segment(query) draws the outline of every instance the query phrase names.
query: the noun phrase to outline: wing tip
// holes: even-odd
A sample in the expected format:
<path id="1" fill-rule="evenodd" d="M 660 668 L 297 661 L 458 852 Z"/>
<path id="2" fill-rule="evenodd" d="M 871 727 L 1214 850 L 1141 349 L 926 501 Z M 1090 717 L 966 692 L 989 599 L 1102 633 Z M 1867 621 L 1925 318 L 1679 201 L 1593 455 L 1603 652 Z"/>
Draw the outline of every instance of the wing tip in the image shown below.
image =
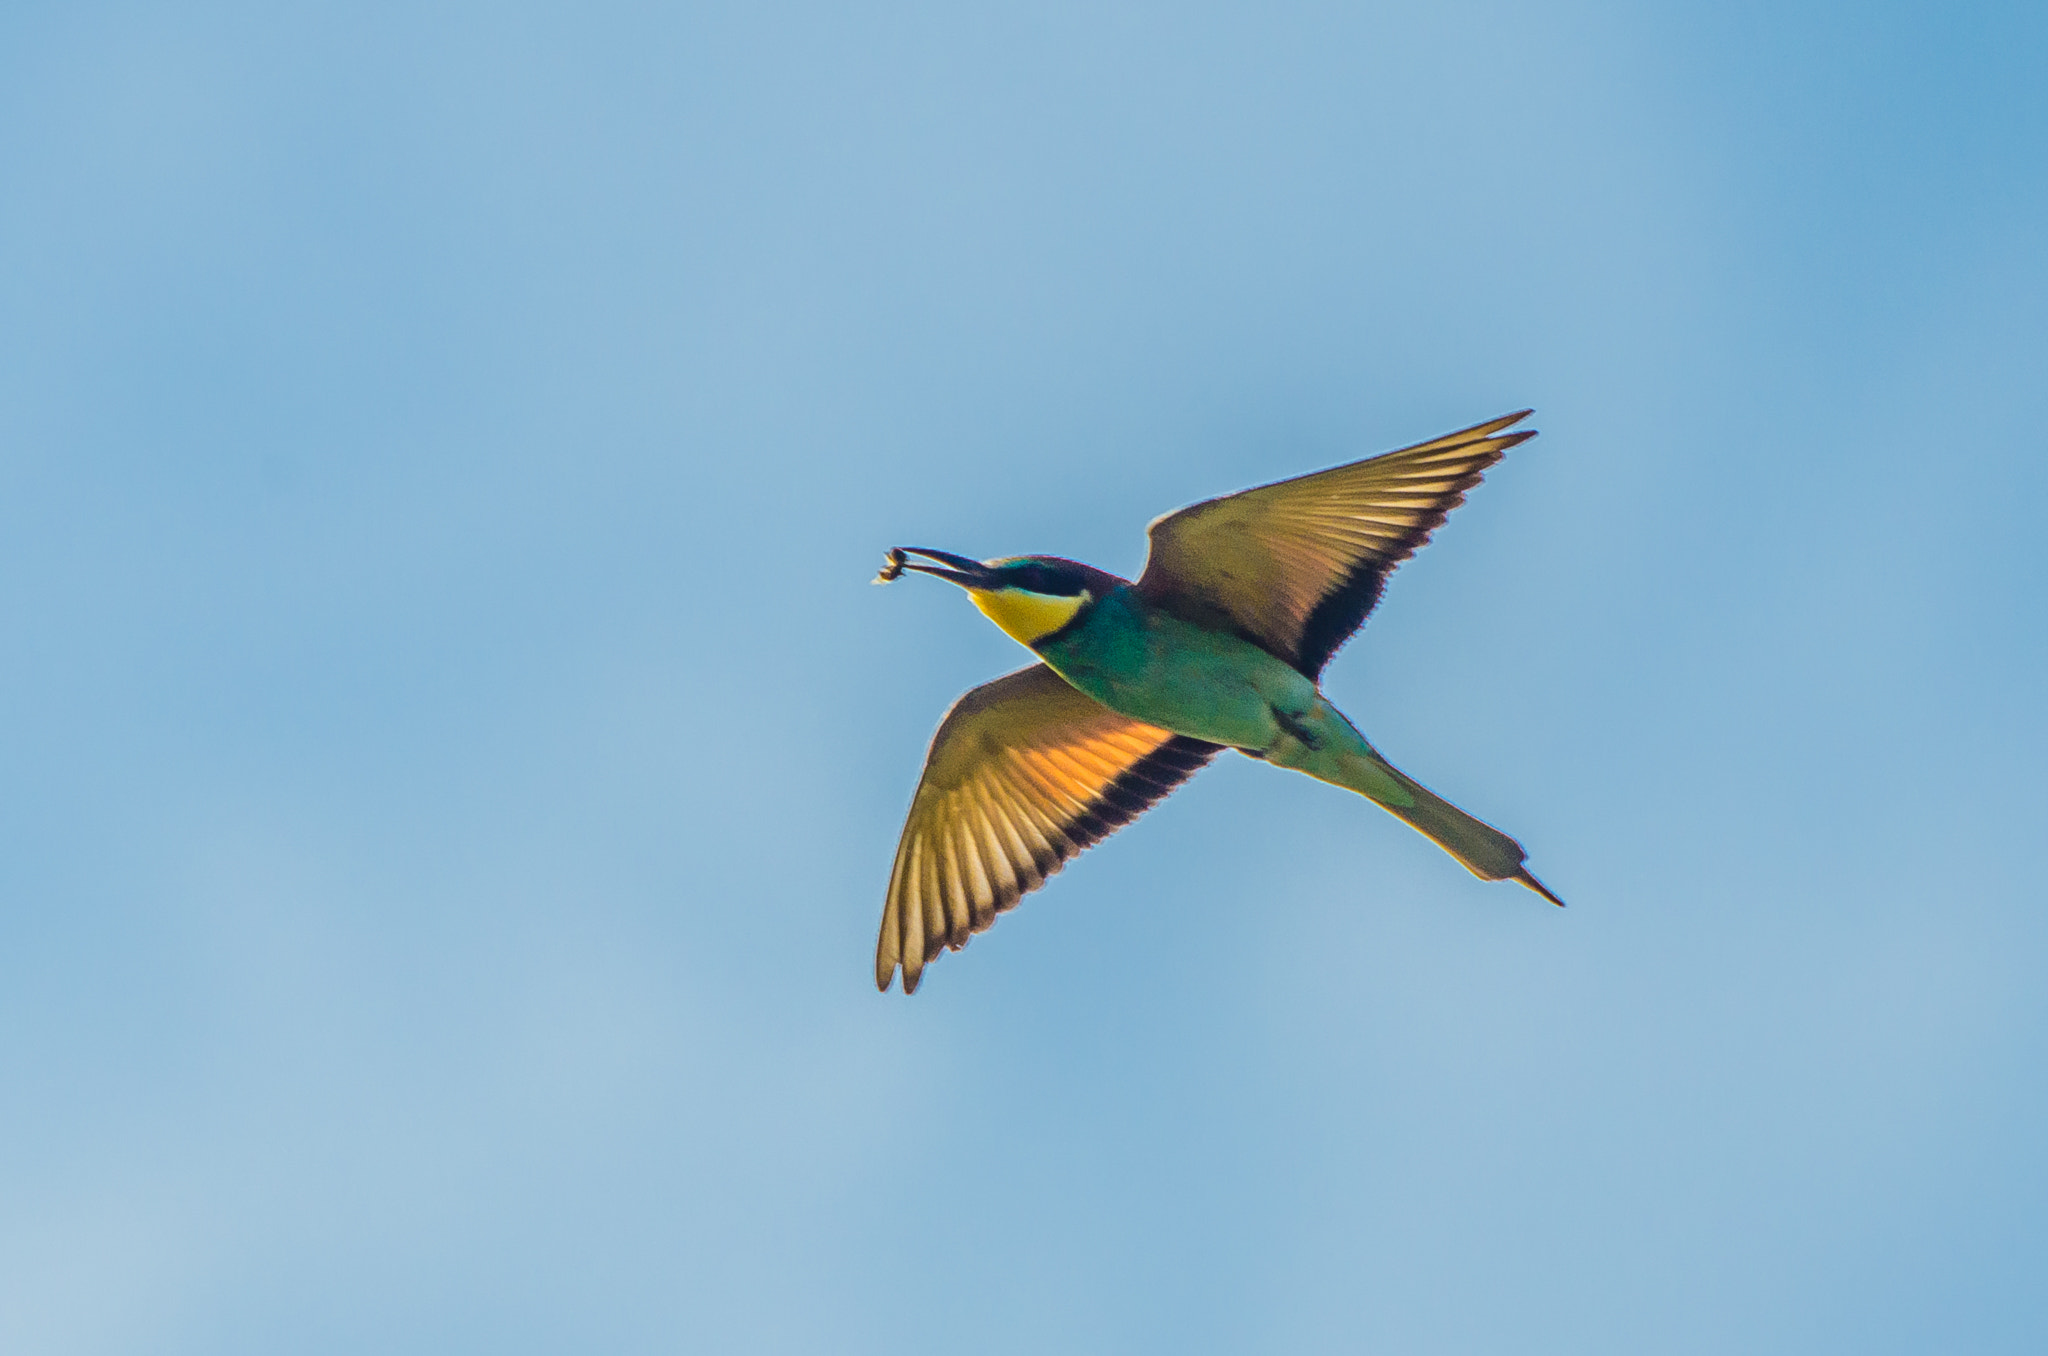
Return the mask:
<path id="1" fill-rule="evenodd" d="M 1487 420 L 1416 445 L 1412 450 L 1428 447 L 1441 447 L 1466 443 L 1493 437 L 1512 437 L 1518 439 L 1534 436 L 1535 430 L 1521 430 L 1511 434 L 1502 432 L 1534 414 L 1533 406 Z"/>
<path id="2" fill-rule="evenodd" d="M 1534 412 L 1532 407 L 1492 419 L 1407 450 L 1430 449 L 1439 453 L 1453 451 L 1479 443 L 1489 443 L 1495 456 L 1538 435 L 1538 429 L 1515 429 L 1511 426 L 1531 416 Z"/>

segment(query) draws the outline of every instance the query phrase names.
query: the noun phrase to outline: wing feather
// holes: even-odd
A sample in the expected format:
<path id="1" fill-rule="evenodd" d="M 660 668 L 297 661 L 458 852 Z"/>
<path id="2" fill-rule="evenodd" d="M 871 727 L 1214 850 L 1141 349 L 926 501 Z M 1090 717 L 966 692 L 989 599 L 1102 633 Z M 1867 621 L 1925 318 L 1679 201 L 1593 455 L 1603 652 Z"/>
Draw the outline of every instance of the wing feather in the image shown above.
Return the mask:
<path id="1" fill-rule="evenodd" d="M 1045 877 L 1038 864 L 1039 854 L 1035 833 L 1030 844 L 1005 796 L 991 783 L 984 781 L 977 784 L 975 789 L 992 808 L 991 824 L 996 830 L 997 850 L 1006 868 L 1013 873 L 1012 881 L 998 901 L 997 910 L 1001 911 L 1013 905 L 1016 899 L 1042 885 Z"/>
<path id="2" fill-rule="evenodd" d="M 963 696 L 943 722 L 933 740 L 891 871 L 876 954 L 876 984 L 886 990 L 900 967 L 906 992 L 915 991 L 925 965 L 944 949 L 959 949 L 1081 851 L 1136 817 L 1213 757 L 1218 747 L 1120 716 L 1073 688 L 1041 663 L 985 685 Z"/>
<path id="3" fill-rule="evenodd" d="M 1149 562 L 1136 587 L 1150 602 L 1189 620 L 1234 631 L 1313 678 L 1371 612 L 1392 570 L 1421 546 L 1507 449 L 1535 435 L 1533 430 L 1505 431 L 1530 413 L 1525 410 L 1375 458 L 1217 498 L 1165 515 L 1151 524 Z"/>

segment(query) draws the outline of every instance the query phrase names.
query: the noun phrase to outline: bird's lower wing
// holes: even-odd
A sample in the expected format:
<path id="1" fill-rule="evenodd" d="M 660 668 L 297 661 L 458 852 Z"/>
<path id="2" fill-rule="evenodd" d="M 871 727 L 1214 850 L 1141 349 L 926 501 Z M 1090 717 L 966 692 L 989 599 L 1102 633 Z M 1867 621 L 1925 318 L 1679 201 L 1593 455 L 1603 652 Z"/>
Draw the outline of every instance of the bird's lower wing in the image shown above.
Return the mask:
<path id="1" fill-rule="evenodd" d="M 876 953 L 875 982 L 886 991 L 900 964 L 906 993 L 915 991 L 924 967 L 943 948 L 958 949 L 1075 855 L 1132 820 L 1210 760 L 1220 748 L 1114 713 L 1039 663 L 972 690 L 955 703 L 934 736 L 894 861 Z"/>

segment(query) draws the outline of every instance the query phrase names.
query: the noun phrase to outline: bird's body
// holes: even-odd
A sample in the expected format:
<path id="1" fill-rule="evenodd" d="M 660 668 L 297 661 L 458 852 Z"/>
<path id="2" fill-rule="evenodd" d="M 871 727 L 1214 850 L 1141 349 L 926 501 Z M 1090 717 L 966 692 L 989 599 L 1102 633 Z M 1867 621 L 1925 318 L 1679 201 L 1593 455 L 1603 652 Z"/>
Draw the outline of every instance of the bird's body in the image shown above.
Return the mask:
<path id="1" fill-rule="evenodd" d="M 1533 435 L 1501 432 L 1518 414 L 1374 459 L 1199 504 L 1154 521 L 1152 558 L 1137 584 L 1075 562 L 1040 556 L 986 562 L 917 548 L 894 549 L 878 583 L 911 569 L 959 582 L 990 618 L 1043 661 L 976 690 L 958 702 L 935 736 L 892 875 L 877 957 L 876 982 L 886 989 L 900 963 L 908 992 L 940 948 L 960 946 L 1077 852 L 1127 822 L 1226 746 L 1357 792 L 1411 823 L 1484 879 L 1514 879 L 1561 903 L 1521 866 L 1526 854 L 1512 838 L 1457 809 L 1392 767 L 1318 689 L 1319 670 L 1375 603 L 1388 571 L 1418 546 L 1505 448 Z M 906 552 L 943 562 L 937 566 L 907 562 Z"/>
<path id="2" fill-rule="evenodd" d="M 1492 880 L 1514 876 L 1523 856 L 1513 840 L 1447 805 L 1394 769 L 1307 676 L 1247 640 L 1191 623 L 1147 603 L 1135 588 L 1124 584 L 1102 598 L 1076 626 L 1037 647 L 1047 666 L 1076 688 L 1115 711 L 1182 736 L 1229 747 L 1362 794 L 1416 824 L 1479 875 Z"/>
<path id="3" fill-rule="evenodd" d="M 1198 626 L 1148 604 L 1132 586 L 1121 582 L 1073 625 L 1035 647 L 1046 664 L 1076 688 L 1122 714 L 1199 740 L 1264 753 L 1283 733 L 1274 712 L 1306 713 L 1318 694 L 1314 683 L 1290 666 L 1235 635 Z"/>

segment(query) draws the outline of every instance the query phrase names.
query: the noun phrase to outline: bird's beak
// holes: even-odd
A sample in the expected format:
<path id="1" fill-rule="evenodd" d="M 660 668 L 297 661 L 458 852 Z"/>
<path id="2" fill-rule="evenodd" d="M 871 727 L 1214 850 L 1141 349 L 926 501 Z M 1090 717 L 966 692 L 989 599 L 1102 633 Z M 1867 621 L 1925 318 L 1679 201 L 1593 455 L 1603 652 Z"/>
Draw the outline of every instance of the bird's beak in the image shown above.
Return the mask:
<path id="1" fill-rule="evenodd" d="M 907 570 L 924 573 L 948 580 L 968 589 L 985 589 L 992 586 L 991 572 L 982 562 L 952 553 L 924 548 L 896 547 L 889 550 L 887 562 L 875 579 L 876 584 L 892 582 Z M 913 562 L 906 558 L 911 555 L 921 556 L 940 563 L 936 565 Z"/>

